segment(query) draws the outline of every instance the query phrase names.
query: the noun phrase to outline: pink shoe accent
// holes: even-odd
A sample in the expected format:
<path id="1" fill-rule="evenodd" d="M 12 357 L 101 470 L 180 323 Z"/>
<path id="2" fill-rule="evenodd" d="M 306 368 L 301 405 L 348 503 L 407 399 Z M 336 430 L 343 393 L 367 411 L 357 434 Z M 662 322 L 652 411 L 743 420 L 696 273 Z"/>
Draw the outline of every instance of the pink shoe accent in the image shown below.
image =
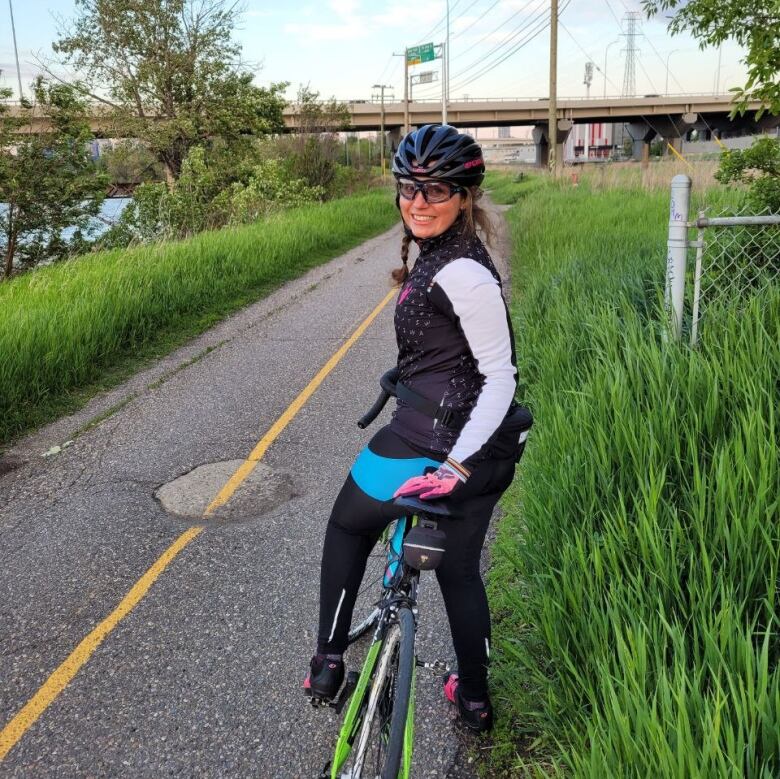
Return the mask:
<path id="1" fill-rule="evenodd" d="M 445 683 L 444 688 L 445 696 L 449 702 L 456 704 L 456 699 L 455 697 L 458 684 L 458 674 L 451 674 Z"/>

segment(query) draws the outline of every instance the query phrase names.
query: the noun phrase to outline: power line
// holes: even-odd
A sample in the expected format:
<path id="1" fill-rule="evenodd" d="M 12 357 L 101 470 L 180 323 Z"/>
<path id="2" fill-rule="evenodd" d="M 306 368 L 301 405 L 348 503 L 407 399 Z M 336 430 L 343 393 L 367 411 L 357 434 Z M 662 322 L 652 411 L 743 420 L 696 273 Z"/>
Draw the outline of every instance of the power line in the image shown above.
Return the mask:
<path id="1" fill-rule="evenodd" d="M 494 2 L 478 17 L 470 24 L 463 29 L 456 33 L 451 36 L 451 41 L 461 36 L 478 23 L 501 1 L 499 0 L 494 0 Z"/>
<path id="2" fill-rule="evenodd" d="M 583 48 L 579 42 L 563 23 L 559 21 L 559 25 L 585 55 L 589 60 L 593 61 L 596 69 L 603 75 L 605 75 L 602 69 L 596 64 L 596 60 Z M 606 77 L 611 86 L 612 86 L 617 90 L 620 88 L 608 77 Z"/>
<path id="3" fill-rule="evenodd" d="M 623 29 L 622 24 L 619 18 L 618 18 L 608 0 L 604 0 L 611 14 L 620 28 L 621 33 L 623 33 Z"/>
<path id="4" fill-rule="evenodd" d="M 516 44 L 513 48 L 502 56 L 502 57 L 468 79 L 457 85 L 459 89 L 472 83 L 505 61 L 511 56 L 533 40 L 549 26 L 550 22 L 549 17 L 545 16 L 545 18 L 541 19 L 536 28 L 530 31 L 524 39 Z M 569 4 L 571 0 L 566 0 L 565 4 L 561 8 L 559 12 L 559 16 Z"/>
<path id="5" fill-rule="evenodd" d="M 470 72 L 474 67 L 484 67 L 488 64 L 485 61 L 508 46 L 515 44 L 510 43 L 525 31 L 529 27 L 542 17 L 547 18 L 548 14 L 547 9 L 547 0 L 541 0 L 541 2 L 536 10 L 538 16 L 525 20 L 512 30 L 497 44 L 484 54 L 473 61 L 461 71 L 455 75 L 454 79 L 456 80 Z M 531 3 L 527 3 L 525 7 Z"/>
<path id="6" fill-rule="evenodd" d="M 459 77 L 464 75 L 472 68 L 483 63 L 486 58 L 490 57 L 498 51 L 504 46 L 508 45 L 511 40 L 519 35 L 523 28 L 528 26 L 532 22 L 520 24 L 491 49 L 458 73 L 453 77 L 456 81 Z M 509 16 L 495 28 L 481 38 L 466 49 L 451 59 L 459 59 L 472 50 L 485 40 L 502 28 L 506 26 L 508 22 L 526 10 L 535 0 L 529 0 L 522 7 Z M 423 91 L 422 96 L 427 97 L 435 94 L 430 91 Z M 540 8 L 546 6 L 546 0 L 542 0 Z"/>
<path id="7" fill-rule="evenodd" d="M 483 36 L 473 44 L 459 53 L 457 57 L 453 57 L 453 59 L 458 59 L 473 49 L 500 30 L 511 20 L 525 11 L 525 9 L 535 0 L 528 0 L 520 9 L 508 17 L 495 28 Z"/>
<path id="8" fill-rule="evenodd" d="M 418 43 L 427 43 L 437 31 L 443 27 L 446 23 L 446 13 L 445 16 L 427 33 L 418 40 Z M 455 0 L 453 5 L 449 10 L 451 16 L 462 0 Z M 476 3 L 476 0 L 467 7 L 466 11 Z M 454 20 L 451 17 L 451 24 Z M 461 13 L 458 18 L 463 15 Z"/>

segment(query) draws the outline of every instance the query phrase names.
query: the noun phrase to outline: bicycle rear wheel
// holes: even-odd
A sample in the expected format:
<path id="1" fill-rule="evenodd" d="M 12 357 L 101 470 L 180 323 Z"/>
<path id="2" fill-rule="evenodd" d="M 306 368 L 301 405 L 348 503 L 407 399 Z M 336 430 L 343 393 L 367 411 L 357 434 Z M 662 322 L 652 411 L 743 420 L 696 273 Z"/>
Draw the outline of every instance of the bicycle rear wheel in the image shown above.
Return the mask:
<path id="1" fill-rule="evenodd" d="M 373 548 L 368 558 L 366 568 L 356 600 L 353 612 L 353 621 L 347 638 L 350 644 L 356 641 L 375 626 L 380 613 L 377 603 L 382 591 L 384 575 L 387 567 L 386 539 L 384 535 Z"/>
<path id="2" fill-rule="evenodd" d="M 410 609 L 403 607 L 398 611 L 398 621 L 388 629 L 376 664 L 376 668 L 363 715 L 363 720 L 352 750 L 352 758 L 347 776 L 365 779 L 396 779 L 407 774 L 399 772 L 404 745 L 408 710 L 410 705 L 415 658 L 414 652 L 415 630 L 414 618 Z"/>

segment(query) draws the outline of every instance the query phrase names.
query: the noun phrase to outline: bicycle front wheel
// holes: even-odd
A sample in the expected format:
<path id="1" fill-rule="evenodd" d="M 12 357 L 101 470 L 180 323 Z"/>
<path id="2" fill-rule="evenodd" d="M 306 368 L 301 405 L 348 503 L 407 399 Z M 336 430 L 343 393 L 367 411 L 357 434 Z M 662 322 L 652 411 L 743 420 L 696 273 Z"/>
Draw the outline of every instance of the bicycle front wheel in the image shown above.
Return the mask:
<path id="1" fill-rule="evenodd" d="M 407 775 L 399 770 L 403 752 L 408 712 L 410 704 L 415 658 L 414 650 L 415 632 L 414 618 L 410 609 L 403 607 L 398 611 L 398 622 L 388 629 L 379 655 L 362 722 L 353 750 L 354 757 L 348 776 L 365 779 L 394 779 Z"/>

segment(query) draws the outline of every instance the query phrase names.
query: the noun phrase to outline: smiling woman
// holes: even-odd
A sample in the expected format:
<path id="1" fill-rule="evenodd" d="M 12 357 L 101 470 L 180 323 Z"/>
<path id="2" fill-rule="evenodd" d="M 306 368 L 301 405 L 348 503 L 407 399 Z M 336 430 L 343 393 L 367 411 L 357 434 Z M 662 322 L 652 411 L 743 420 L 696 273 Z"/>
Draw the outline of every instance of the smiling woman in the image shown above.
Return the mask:
<path id="1" fill-rule="evenodd" d="M 328 701 L 337 695 L 345 675 L 343 661 L 353 609 L 369 553 L 387 524 L 404 513 L 389 496 L 447 499 L 449 511 L 460 519 L 447 526 L 448 548 L 436 572 L 447 610 L 459 672 L 448 679 L 444 692 L 468 728 L 481 732 L 491 728 L 493 715 L 487 685 L 487 668 L 490 645 L 490 618 L 479 566 L 480 554 L 494 506 L 512 480 L 520 448 L 519 436 L 505 435 L 507 446 L 499 451 L 497 441 L 515 415 L 516 372 L 512 330 L 502 293 L 500 277 L 474 226 L 486 222 L 476 203 L 484 175 L 482 151 L 472 138 L 447 125 L 426 125 L 404 137 L 393 160 L 399 206 L 405 231 L 402 255 L 404 266 L 392 274 L 403 285 L 396 302 L 395 327 L 398 346 L 398 404 L 390 424 L 379 431 L 357 459 L 335 503 L 327 527 L 321 567 L 320 626 L 317 646 L 304 687 L 309 695 Z M 419 255 L 410 273 L 407 250 L 412 240 L 419 245 Z M 371 478 L 366 479 L 365 464 L 371 462 Z"/>

